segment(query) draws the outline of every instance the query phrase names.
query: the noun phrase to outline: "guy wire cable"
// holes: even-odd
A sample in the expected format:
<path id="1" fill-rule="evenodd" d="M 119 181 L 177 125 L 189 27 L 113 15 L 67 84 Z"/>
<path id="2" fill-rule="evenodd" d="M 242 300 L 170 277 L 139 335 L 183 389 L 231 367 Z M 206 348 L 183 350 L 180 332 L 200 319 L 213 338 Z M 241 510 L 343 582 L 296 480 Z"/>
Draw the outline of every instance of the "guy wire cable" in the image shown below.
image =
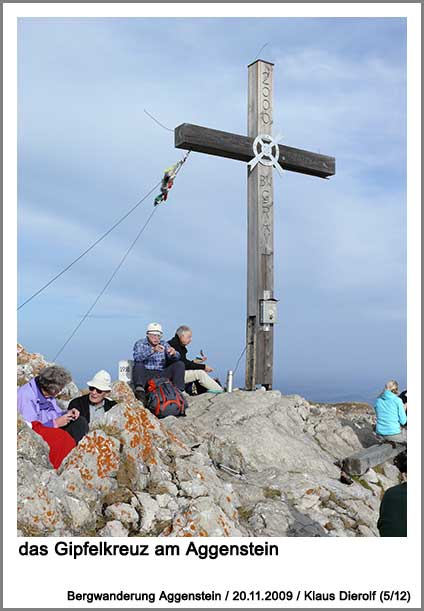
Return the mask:
<path id="1" fill-rule="evenodd" d="M 16 308 L 19 310 L 37 296 L 73 266 L 77 262 L 85 256 L 89 252 L 106 237 L 136 209 L 146 199 L 158 188 L 162 181 L 159 181 L 152 189 L 129 210 L 108 230 L 75 259 L 60 272 L 52 278 L 32 295 Z"/>
<path id="2" fill-rule="evenodd" d="M 246 351 L 247 347 L 247 344 L 246 344 L 238 359 L 235 369 L 233 370 L 233 374 L 234 376 L 237 370 L 242 357 Z"/>
<path id="3" fill-rule="evenodd" d="M 81 320 L 74 329 L 71 334 L 61 347 L 54 357 L 53 361 L 55 362 L 57 358 L 62 352 L 84 322 L 96 305 L 122 266 L 130 252 L 147 226 L 157 209 L 157 207 L 154 207 L 146 222 L 140 230 L 135 238 L 127 250 L 117 266 L 110 277 L 97 297 L 85 314 Z"/>

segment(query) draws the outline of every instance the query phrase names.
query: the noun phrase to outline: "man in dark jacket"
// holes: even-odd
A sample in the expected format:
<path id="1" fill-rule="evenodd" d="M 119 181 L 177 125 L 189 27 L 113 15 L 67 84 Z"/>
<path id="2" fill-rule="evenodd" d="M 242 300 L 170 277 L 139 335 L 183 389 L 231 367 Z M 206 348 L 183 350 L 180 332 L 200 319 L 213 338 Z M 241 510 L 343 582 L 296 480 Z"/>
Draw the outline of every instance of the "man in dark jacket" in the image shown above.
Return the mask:
<path id="1" fill-rule="evenodd" d="M 387 490 L 384 495 L 380 507 L 380 513 L 377 525 L 380 533 L 381 537 L 407 537 L 407 482 L 392 487 Z M 405 450 L 394 459 L 394 463 L 406 478 L 407 466 L 407 452 Z"/>
<path id="2" fill-rule="evenodd" d="M 208 392 L 216 394 L 224 392 L 222 387 L 207 374 L 214 370 L 205 363 L 206 357 L 195 361 L 187 359 L 187 347 L 192 340 L 192 331 L 187 325 L 181 325 L 177 330 L 174 337 L 167 343 L 178 352 L 185 367 L 185 373 L 184 380 L 185 384 L 196 382 Z M 197 362 L 200 360 L 204 362 Z"/>
<path id="3" fill-rule="evenodd" d="M 111 390 L 111 376 L 107 371 L 101 370 L 95 374 L 92 380 L 86 382 L 90 393 L 74 399 L 68 404 L 68 411 L 82 416 L 86 419 L 88 423 L 95 421 L 114 406 L 117 402 L 107 398 Z"/>

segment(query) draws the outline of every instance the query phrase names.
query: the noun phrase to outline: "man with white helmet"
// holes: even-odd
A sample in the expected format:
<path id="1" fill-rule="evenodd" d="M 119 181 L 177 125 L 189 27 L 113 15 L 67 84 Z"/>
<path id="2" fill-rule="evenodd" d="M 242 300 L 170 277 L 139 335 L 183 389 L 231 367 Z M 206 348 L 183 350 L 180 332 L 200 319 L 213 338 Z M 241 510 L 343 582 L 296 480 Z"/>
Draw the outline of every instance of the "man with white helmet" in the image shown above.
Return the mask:
<path id="1" fill-rule="evenodd" d="M 180 359 L 180 354 L 166 342 L 161 339 L 163 335 L 162 326 L 158 323 L 150 323 L 147 328 L 146 333 L 146 337 L 137 341 L 134 346 L 133 357 L 134 361 L 133 376 L 133 381 L 135 388 L 135 395 L 140 401 L 144 401 L 145 397 L 145 384 L 149 379 L 157 377 L 165 377 L 171 380 L 180 391 L 184 391 L 185 386 L 184 379 L 185 369 L 184 364 Z"/>

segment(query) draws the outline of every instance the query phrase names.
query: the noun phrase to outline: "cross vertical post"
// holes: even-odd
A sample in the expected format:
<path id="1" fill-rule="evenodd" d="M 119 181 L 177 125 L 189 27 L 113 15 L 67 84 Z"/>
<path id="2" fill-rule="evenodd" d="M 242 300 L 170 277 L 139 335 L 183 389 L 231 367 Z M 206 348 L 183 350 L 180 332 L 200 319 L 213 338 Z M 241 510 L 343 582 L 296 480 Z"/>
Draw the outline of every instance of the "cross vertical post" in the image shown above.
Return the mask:
<path id="1" fill-rule="evenodd" d="M 248 163 L 247 242 L 247 311 L 245 388 L 253 391 L 259 383 L 267 389 L 272 389 L 273 377 L 273 328 L 277 315 L 274 296 L 273 229 L 273 167 L 326 179 L 335 175 L 335 157 L 276 143 L 272 137 L 273 113 L 273 63 L 257 60 L 248 66 L 248 136 L 236 134 L 187 123 L 177 126 L 174 131 L 176 148 L 218 156 Z M 254 141 L 258 136 L 263 136 L 262 141 Z"/>
<path id="2" fill-rule="evenodd" d="M 259 163 L 251 170 L 248 166 L 248 201 L 247 224 L 248 233 L 247 244 L 247 292 L 246 365 L 245 385 L 247 390 L 254 390 L 258 383 L 268 389 L 272 389 L 273 373 L 273 324 L 264 324 L 261 313 L 261 301 L 273 299 L 274 283 L 273 264 L 273 167 Z M 259 135 L 272 135 L 273 115 L 272 101 L 273 95 L 273 63 L 258 60 L 248 66 L 248 138 L 254 138 Z"/>

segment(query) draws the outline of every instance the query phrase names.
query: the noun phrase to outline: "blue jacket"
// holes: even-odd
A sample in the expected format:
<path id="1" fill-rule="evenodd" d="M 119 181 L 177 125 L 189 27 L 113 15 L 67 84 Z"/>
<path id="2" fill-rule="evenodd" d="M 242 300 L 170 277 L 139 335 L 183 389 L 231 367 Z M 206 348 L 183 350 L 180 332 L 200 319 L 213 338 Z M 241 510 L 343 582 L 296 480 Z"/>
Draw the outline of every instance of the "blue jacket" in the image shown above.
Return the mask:
<path id="1" fill-rule="evenodd" d="M 172 361 L 180 359 L 180 354 L 176 352 L 175 356 L 171 357 L 167 352 L 171 346 L 166 342 L 161 339 L 160 344 L 166 349 L 161 352 L 154 352 L 153 347 L 146 337 L 137 341 L 134 346 L 133 353 L 133 358 L 135 362 L 141 362 L 147 370 L 158 370 L 160 371 L 166 368 L 168 360 Z"/>
<path id="2" fill-rule="evenodd" d="M 376 428 L 377 434 L 384 435 L 395 435 L 400 433 L 400 425 L 405 425 L 407 421 L 406 413 L 401 399 L 391 391 L 385 390 L 377 399 L 374 407 L 377 419 Z"/>

